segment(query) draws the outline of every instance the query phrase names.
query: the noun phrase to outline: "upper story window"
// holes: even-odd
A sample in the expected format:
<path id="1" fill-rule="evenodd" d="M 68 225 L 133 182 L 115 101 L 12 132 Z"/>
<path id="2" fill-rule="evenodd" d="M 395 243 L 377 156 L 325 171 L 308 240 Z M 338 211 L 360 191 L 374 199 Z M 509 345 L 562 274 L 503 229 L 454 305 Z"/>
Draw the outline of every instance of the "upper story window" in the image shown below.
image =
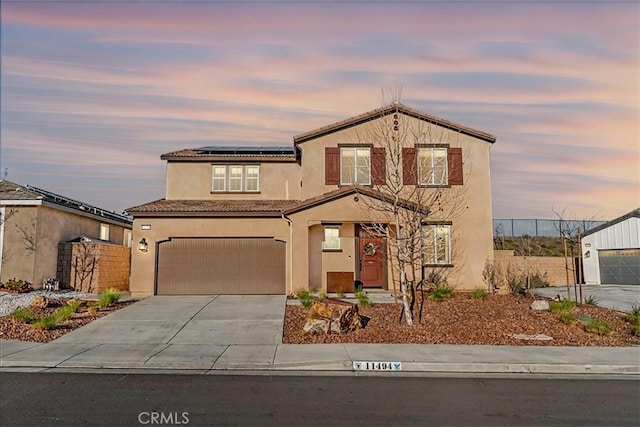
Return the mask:
<path id="1" fill-rule="evenodd" d="M 423 263 L 427 265 L 446 265 L 451 264 L 451 225 L 441 224 L 434 225 L 428 224 L 423 224 L 422 227 L 423 253 Z"/>
<path id="2" fill-rule="evenodd" d="M 447 148 L 434 148 L 418 148 L 418 159 L 417 163 L 418 167 L 418 181 L 419 185 L 448 185 L 448 175 Z"/>
<path id="3" fill-rule="evenodd" d="M 212 192 L 259 192 L 259 165 L 212 165 Z"/>
<path id="4" fill-rule="evenodd" d="M 110 228 L 108 224 L 100 224 L 100 240 L 109 240 L 109 228 Z"/>
<path id="5" fill-rule="evenodd" d="M 341 185 L 352 184 L 371 185 L 371 151 L 369 147 L 340 147 L 341 169 Z"/>
<path id="6" fill-rule="evenodd" d="M 402 163 L 403 184 L 408 185 L 431 186 L 452 186 L 464 184 L 464 173 L 462 155 L 462 148 L 458 147 L 451 147 L 447 144 L 439 145 L 425 145 L 413 147 L 406 147 L 402 149 L 403 158 Z"/>

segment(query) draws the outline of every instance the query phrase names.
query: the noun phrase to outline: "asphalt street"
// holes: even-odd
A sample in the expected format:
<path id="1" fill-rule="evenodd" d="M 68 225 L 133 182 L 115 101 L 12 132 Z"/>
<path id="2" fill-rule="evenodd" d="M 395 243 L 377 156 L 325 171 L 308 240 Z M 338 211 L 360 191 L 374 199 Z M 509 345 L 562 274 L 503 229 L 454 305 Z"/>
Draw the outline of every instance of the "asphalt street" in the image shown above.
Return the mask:
<path id="1" fill-rule="evenodd" d="M 0 426 L 37 425 L 66 426 L 89 425 L 99 426 L 172 425 L 209 426 L 237 425 L 318 426 L 348 426 L 357 425 L 380 426 L 429 425 L 448 426 L 640 426 L 640 381 L 616 379 L 480 378 L 387 377 L 204 375 L 81 373 L 0 373 Z"/>

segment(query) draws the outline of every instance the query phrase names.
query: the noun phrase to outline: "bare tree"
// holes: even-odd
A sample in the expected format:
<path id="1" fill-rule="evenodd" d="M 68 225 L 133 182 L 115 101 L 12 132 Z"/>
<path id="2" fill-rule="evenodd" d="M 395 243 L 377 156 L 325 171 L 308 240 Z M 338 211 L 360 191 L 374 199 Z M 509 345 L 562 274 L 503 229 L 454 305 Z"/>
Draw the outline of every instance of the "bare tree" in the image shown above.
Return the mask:
<path id="1" fill-rule="evenodd" d="M 84 241 L 73 245 L 75 250 L 76 255 L 73 262 L 74 280 L 73 288 L 76 290 L 85 291 L 85 282 L 87 282 L 86 292 L 93 292 L 93 277 L 99 261 L 97 246 L 94 242 L 88 241 Z"/>
<path id="2" fill-rule="evenodd" d="M 372 145 L 371 160 L 372 189 L 381 197 L 362 199 L 372 221 L 365 225 L 371 235 L 387 238 L 387 254 L 391 265 L 394 290 L 399 283 L 404 315 L 408 325 L 413 325 L 414 319 L 413 307 L 415 300 L 416 285 L 422 289 L 423 266 L 427 260 L 423 259 L 425 254 L 423 242 L 425 235 L 424 223 L 428 219 L 431 224 L 439 224 L 444 227 L 464 209 L 465 186 L 446 186 L 438 184 L 446 180 L 448 171 L 446 159 L 439 158 L 431 161 L 442 163 L 433 168 L 420 168 L 416 155 L 416 148 L 423 144 L 433 147 L 449 142 L 448 131 L 432 123 L 410 117 L 401 113 L 399 107 L 395 111 L 385 112 L 376 120 L 369 122 L 362 134 L 357 134 L 357 139 Z M 449 242 L 443 241 L 451 236 L 432 236 L 435 245 L 450 248 Z M 436 184 L 432 186 L 423 186 L 406 183 L 411 181 L 408 177 L 421 182 L 421 173 L 427 181 Z M 435 267 L 429 274 L 433 280 L 444 273 Z M 397 90 L 390 101 L 398 106 L 401 90 Z M 447 150 L 439 150 L 437 155 L 447 155 Z"/>

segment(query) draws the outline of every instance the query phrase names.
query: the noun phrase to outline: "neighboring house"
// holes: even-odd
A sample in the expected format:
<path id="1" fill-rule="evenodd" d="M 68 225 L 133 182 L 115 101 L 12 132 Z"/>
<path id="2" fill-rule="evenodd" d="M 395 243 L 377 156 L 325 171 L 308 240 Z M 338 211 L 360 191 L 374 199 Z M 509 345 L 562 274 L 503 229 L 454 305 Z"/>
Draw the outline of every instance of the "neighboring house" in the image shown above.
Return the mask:
<path id="1" fill-rule="evenodd" d="M 0 267 L 0 282 L 13 278 L 26 280 L 32 283 L 36 289 L 40 287 L 45 279 L 56 276 L 59 244 L 83 235 L 90 238 L 113 242 L 119 245 L 130 246 L 132 221 L 129 217 L 105 210 L 30 186 L 23 186 L 4 180 L 0 180 Z"/>
<path id="2" fill-rule="evenodd" d="M 585 232 L 582 239 L 582 249 L 584 278 L 586 284 L 603 284 L 640 285 L 640 209 L 635 209 L 627 214 L 606 223 L 593 228 Z"/>
<path id="3" fill-rule="evenodd" d="M 395 227 L 390 218 L 371 209 L 371 203 L 388 203 L 390 198 L 378 190 L 394 172 L 389 150 L 370 137 L 373 128 L 398 133 L 398 122 L 405 129 L 424 129 L 417 144 L 411 143 L 403 148 L 400 172 L 408 193 L 418 185 L 434 191 L 465 193 L 460 214 L 455 217 L 443 216 L 440 206 L 424 206 L 423 226 L 425 263 L 445 271 L 450 284 L 464 290 L 482 286 L 482 271 L 486 260 L 492 260 L 492 222 L 489 149 L 495 140 L 494 136 L 427 114 L 396 103 L 296 136 L 291 147 L 206 147 L 176 151 L 161 156 L 167 163 L 166 198 L 127 209 L 134 218 L 134 245 L 130 283 L 131 295 L 172 294 L 288 294 L 304 288 L 351 291 L 358 280 L 366 288 L 397 289 L 389 262 L 386 239 L 371 235 L 368 226 L 373 222 Z M 406 207 L 412 207 L 410 198 L 401 202 Z"/>

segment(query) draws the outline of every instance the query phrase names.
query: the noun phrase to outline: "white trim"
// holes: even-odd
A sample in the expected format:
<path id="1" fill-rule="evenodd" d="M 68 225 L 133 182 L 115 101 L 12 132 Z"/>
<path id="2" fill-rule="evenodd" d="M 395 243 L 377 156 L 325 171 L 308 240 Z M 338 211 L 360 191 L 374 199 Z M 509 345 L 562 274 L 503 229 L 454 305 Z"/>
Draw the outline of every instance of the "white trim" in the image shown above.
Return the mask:
<path id="1" fill-rule="evenodd" d="M 11 199 L 9 200 L 0 200 L 0 205 L 9 206 L 15 205 L 16 206 L 34 206 L 41 205 L 43 204 L 43 200 L 15 200 Z"/>

